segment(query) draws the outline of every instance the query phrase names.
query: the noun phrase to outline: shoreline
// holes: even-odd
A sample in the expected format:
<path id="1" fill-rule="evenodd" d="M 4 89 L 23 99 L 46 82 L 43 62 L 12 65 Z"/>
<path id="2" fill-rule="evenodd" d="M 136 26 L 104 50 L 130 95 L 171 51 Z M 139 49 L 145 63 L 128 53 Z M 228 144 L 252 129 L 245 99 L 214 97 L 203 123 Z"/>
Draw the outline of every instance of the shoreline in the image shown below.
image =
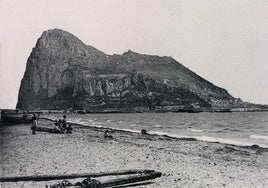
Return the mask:
<path id="1" fill-rule="evenodd" d="M 197 138 L 199 137 L 197 136 L 198 137 L 185 136 L 173 135 L 169 133 L 165 132 L 161 132 L 161 134 L 157 133 L 154 131 L 150 131 L 145 134 L 153 136 L 159 136 L 168 137 L 173 139 L 182 140 L 197 141 L 213 143 L 225 144 L 230 146 L 243 147 L 241 148 L 263 149 L 268 151 L 268 147 L 265 147 L 261 145 L 255 144 L 244 144 L 246 145 L 238 144 L 234 144 L 225 142 L 215 141 L 211 141 Z M 142 131 L 131 129 L 120 129 L 102 126 L 90 125 L 85 125 L 77 123 L 71 122 L 67 122 L 70 124 L 72 124 L 72 126 L 84 127 L 84 128 L 88 127 L 103 130 L 107 130 L 118 131 L 127 132 L 135 134 L 140 134 L 141 132 Z M 53 122 L 54 122 L 54 119 L 49 118 L 45 117 L 41 117 L 40 119 L 47 120 Z"/>
<path id="2" fill-rule="evenodd" d="M 85 125 L 73 124 L 74 133 L 70 135 L 39 132 L 35 135 L 31 135 L 29 124 L 20 124 L 22 125 L 1 126 L 1 155 L 3 163 L 1 175 L 5 176 L 59 174 L 64 174 L 121 170 L 142 169 L 150 169 L 162 172 L 163 176 L 153 181 L 154 183 L 143 187 L 267 187 L 268 183 L 267 175 L 268 173 L 268 149 L 259 147 L 247 147 L 185 139 L 174 138 L 166 136 L 152 135 L 143 135 L 120 130 L 110 130 L 115 139 L 111 140 L 102 139 L 104 128 L 84 126 Z M 0 183 L 4 187 L 44 187 L 49 184 L 53 184 L 54 180 L 50 182 L 32 182 Z M 51 121 L 44 120 L 40 119 L 40 125 L 45 126 L 51 126 Z"/>

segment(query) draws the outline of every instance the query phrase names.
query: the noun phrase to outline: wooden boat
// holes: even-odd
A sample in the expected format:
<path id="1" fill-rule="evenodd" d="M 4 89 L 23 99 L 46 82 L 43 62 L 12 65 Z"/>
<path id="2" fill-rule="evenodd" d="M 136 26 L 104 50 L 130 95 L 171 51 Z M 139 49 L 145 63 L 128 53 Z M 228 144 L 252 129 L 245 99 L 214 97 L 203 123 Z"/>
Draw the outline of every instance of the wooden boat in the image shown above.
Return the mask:
<path id="1" fill-rule="evenodd" d="M 6 110 L 1 110 L 1 122 L 4 123 L 11 123 L 15 124 L 26 123 L 30 123 L 32 122 L 32 118 L 34 114 L 33 113 L 29 113 L 26 111 L 14 110 L 4 109 Z"/>
<path id="2" fill-rule="evenodd" d="M 59 130 L 56 130 L 52 128 L 44 127 L 42 127 L 38 126 L 37 128 L 36 126 L 36 131 L 42 132 L 55 133 L 59 134 L 63 134 L 64 133 Z"/>

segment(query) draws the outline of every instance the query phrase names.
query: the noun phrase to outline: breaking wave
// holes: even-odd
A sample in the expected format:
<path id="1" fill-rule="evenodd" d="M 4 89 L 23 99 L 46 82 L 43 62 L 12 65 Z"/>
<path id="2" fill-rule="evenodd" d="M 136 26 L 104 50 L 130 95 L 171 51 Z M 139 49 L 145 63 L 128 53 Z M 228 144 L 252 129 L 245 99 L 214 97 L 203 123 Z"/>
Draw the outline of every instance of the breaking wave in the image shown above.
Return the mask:
<path id="1" fill-rule="evenodd" d="M 259 139 L 261 139 L 268 140 L 268 136 L 258 135 L 250 135 L 250 138 Z"/>
<path id="2" fill-rule="evenodd" d="M 198 129 L 189 128 L 185 129 L 193 132 L 203 132 L 205 130 L 199 129 Z"/>

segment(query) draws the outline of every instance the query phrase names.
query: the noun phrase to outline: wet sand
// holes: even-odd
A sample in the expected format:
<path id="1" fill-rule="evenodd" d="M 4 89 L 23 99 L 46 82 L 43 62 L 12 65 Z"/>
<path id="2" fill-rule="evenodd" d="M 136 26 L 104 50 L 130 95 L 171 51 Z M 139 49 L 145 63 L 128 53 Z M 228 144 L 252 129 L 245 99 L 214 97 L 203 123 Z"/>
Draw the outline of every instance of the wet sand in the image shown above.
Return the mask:
<path id="1" fill-rule="evenodd" d="M 109 171 L 139 169 L 149 169 L 162 172 L 162 177 L 152 180 L 152 184 L 137 187 L 245 187 L 268 187 L 268 149 L 249 147 L 241 147 L 217 143 L 211 143 L 199 141 L 182 139 L 176 139 L 164 136 L 150 135 L 143 136 L 139 134 L 120 131 L 114 131 L 111 133 L 115 139 L 111 140 L 107 140 L 103 139 L 103 129 L 80 126 L 73 126 L 74 130 L 73 134 L 69 135 L 65 134 L 54 134 L 42 132 L 32 135 L 29 124 L 20 124 L 22 125 L 0 126 L 1 146 L 1 177 L 12 176 L 49 175 L 80 173 L 109 172 Z M 35 182 L 15 182 L 1 183 L 1 188 L 10 187 L 41 187 L 62 181 Z M 51 122 L 43 120 L 39 120 L 39 125 L 44 126 L 52 126 Z M 76 182 L 79 180 L 70 180 L 70 182 Z"/>

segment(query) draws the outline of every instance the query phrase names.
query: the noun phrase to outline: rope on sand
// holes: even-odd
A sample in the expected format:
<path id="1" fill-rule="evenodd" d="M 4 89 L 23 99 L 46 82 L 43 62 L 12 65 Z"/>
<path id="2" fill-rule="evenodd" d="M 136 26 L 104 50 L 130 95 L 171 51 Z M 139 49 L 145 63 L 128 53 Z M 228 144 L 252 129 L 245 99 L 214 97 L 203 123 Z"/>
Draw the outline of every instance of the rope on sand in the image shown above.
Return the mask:
<path id="1" fill-rule="evenodd" d="M 57 184 L 51 185 L 50 184 L 49 188 L 66 188 L 72 186 L 70 187 L 89 188 L 104 188 L 104 187 L 101 182 L 98 181 L 94 179 L 86 178 L 88 179 L 84 179 L 82 182 L 78 182 L 74 184 L 73 184 L 66 180 L 65 180 L 62 182 Z M 47 185 L 46 187 L 48 187 Z"/>

